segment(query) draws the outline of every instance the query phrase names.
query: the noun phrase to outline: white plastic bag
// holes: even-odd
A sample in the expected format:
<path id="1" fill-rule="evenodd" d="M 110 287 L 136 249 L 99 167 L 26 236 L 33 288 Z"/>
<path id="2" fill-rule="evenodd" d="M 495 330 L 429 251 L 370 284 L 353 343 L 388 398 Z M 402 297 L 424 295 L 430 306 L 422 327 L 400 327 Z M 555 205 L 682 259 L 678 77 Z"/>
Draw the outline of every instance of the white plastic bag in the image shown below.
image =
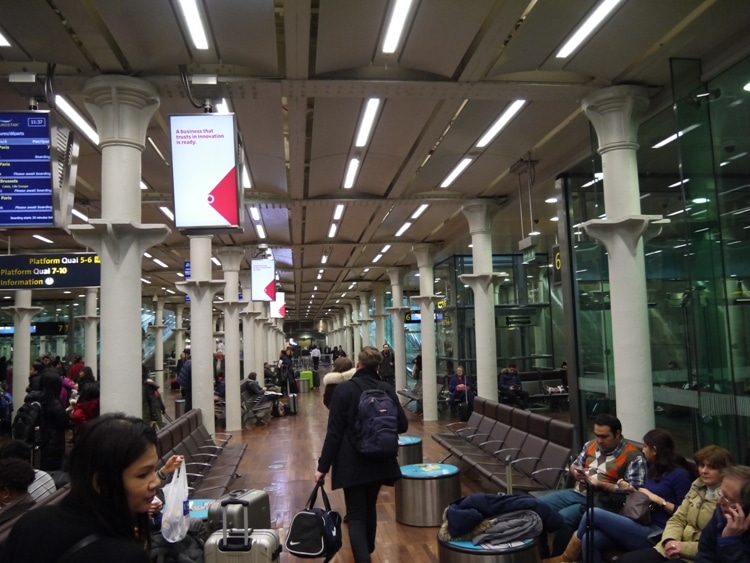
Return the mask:
<path id="1" fill-rule="evenodd" d="M 184 460 L 177 470 L 176 470 L 170 483 L 164 486 L 165 502 L 162 518 L 161 532 L 164 538 L 169 542 L 174 543 L 182 540 L 187 536 L 189 525 L 189 515 L 190 513 L 188 496 L 189 492 L 187 480 L 186 468 Z"/>

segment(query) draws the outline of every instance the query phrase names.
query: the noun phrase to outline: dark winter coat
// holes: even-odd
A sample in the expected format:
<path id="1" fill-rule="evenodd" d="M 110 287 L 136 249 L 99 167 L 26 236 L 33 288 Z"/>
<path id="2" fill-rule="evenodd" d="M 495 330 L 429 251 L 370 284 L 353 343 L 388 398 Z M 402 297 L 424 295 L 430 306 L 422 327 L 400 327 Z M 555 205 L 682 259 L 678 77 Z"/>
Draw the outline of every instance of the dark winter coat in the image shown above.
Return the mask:
<path id="1" fill-rule="evenodd" d="M 355 450 L 348 432 L 354 428 L 357 417 L 359 400 L 361 392 L 354 380 L 355 378 L 365 389 L 377 388 L 380 382 L 377 371 L 368 369 L 361 369 L 356 372 L 351 380 L 339 384 L 335 389 L 330 406 L 327 431 L 321 455 L 318 461 L 318 472 L 327 473 L 333 465 L 331 485 L 333 489 L 343 488 L 378 482 L 387 485 L 392 485 L 401 477 L 401 471 L 396 457 L 379 459 L 364 456 Z M 408 421 L 394 389 L 389 387 L 385 390 L 398 407 L 398 433 L 405 433 L 408 429 Z"/>
<path id="2" fill-rule="evenodd" d="M 38 401 L 42 407 L 40 458 L 40 469 L 46 471 L 53 471 L 61 469 L 65 451 L 65 430 L 72 428 L 72 423 L 68 414 L 65 409 L 57 398 L 45 399 L 41 391 L 33 391 L 25 397 L 24 402 Z"/>
<path id="3" fill-rule="evenodd" d="M 698 547 L 698 553 L 694 563 L 747 563 L 750 559 L 750 533 L 746 533 L 741 536 L 733 536 L 723 537 L 722 533 L 727 522 L 721 508 L 717 506 L 711 521 L 702 531 Z"/>
<path id="4" fill-rule="evenodd" d="M 531 510 L 537 513 L 541 518 L 545 532 L 549 533 L 554 532 L 563 525 L 562 516 L 547 505 L 532 496 L 527 495 L 476 493 L 467 496 L 449 505 L 446 514 L 449 532 L 451 537 L 458 537 L 469 533 L 482 521 L 497 515 L 519 510 Z"/>
<path id="5" fill-rule="evenodd" d="M 187 391 L 191 390 L 192 376 L 192 360 L 187 360 L 183 365 L 178 374 L 177 378 L 177 382 L 181 388 Z"/>

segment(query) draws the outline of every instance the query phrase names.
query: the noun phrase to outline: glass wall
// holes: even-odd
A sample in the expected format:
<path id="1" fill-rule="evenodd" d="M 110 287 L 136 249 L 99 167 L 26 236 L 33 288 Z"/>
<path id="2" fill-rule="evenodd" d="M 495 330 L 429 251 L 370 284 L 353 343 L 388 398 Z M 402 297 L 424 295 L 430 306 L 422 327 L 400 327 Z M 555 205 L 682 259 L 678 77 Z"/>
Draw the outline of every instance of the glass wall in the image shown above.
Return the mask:
<path id="1" fill-rule="evenodd" d="M 660 215 L 670 220 L 657 235 L 644 241 L 656 424 L 672 430 L 685 453 L 712 442 L 730 448 L 741 460 L 745 460 L 750 405 L 748 391 L 750 348 L 748 342 L 750 292 L 744 286 L 750 282 L 750 183 L 747 178 L 750 171 L 750 92 L 744 88 L 750 81 L 750 61 L 744 61 L 708 83 L 702 83 L 700 63 L 693 60 L 673 60 L 672 65 L 674 104 L 640 125 L 638 159 L 641 212 L 645 215 Z M 577 324 L 576 351 L 581 418 L 609 409 L 616 411 L 611 334 L 607 257 L 603 246 L 587 236 L 580 224 L 605 215 L 599 158 L 595 157 L 560 177 L 568 218 L 568 232 L 572 261 L 570 265 Z"/>

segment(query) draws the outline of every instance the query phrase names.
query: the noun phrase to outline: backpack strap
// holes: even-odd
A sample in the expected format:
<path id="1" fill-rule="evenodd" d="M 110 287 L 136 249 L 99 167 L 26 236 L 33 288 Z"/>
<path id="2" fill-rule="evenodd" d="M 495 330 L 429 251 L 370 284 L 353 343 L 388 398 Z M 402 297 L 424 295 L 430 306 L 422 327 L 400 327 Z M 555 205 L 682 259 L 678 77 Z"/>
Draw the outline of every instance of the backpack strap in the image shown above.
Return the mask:
<path id="1" fill-rule="evenodd" d="M 57 561 L 57 563 L 67 563 L 75 554 L 89 545 L 103 538 L 103 536 L 96 534 L 91 534 L 86 536 L 77 542 L 66 551 Z"/>

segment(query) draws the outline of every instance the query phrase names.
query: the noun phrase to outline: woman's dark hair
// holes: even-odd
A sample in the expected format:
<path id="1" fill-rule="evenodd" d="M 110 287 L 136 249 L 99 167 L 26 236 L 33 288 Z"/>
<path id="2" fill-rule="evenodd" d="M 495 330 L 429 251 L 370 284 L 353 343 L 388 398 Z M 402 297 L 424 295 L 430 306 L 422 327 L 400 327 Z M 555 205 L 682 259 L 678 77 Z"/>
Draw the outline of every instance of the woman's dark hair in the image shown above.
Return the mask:
<path id="1" fill-rule="evenodd" d="M 58 373 L 50 370 L 46 370 L 41 374 L 40 383 L 40 389 L 42 393 L 42 400 L 45 404 L 50 403 L 56 400 L 59 401 L 62 388 L 62 379 Z"/>
<path id="2" fill-rule="evenodd" d="M 684 457 L 678 454 L 675 450 L 674 442 L 670 433 L 660 428 L 656 428 L 646 433 L 643 438 L 643 443 L 656 450 L 656 455 L 654 460 L 650 465 L 648 471 L 649 477 L 657 481 L 669 472 L 677 467 L 687 468 L 687 463 Z"/>
<path id="3" fill-rule="evenodd" d="M 79 374 L 75 374 L 77 379 L 74 381 L 80 385 L 84 384 L 96 382 L 96 379 L 90 366 L 84 366 L 79 369 Z M 82 371 L 83 373 L 79 375 Z"/>
<path id="4" fill-rule="evenodd" d="M 13 491 L 18 492 L 26 491 L 31 484 L 35 479 L 35 473 L 33 468 L 28 461 L 24 461 L 14 458 L 7 458 L 0 460 L 0 488 L 7 488 Z"/>
<path id="5" fill-rule="evenodd" d="M 129 509 L 123 482 L 123 472 L 150 448 L 158 443 L 155 429 L 141 419 L 120 413 L 107 413 L 89 423 L 83 433 L 76 442 L 70 454 L 69 464 L 71 479 L 70 498 L 86 509 L 115 536 L 133 539 L 133 529 L 137 528 L 137 537 L 150 546 L 149 517 L 147 513 L 133 515 Z"/>
<path id="6" fill-rule="evenodd" d="M 734 464 L 734 460 L 730 452 L 724 448 L 716 445 L 708 445 L 695 452 L 694 457 L 695 463 L 699 465 L 705 462 L 708 465 L 713 469 L 722 470 Z"/>
<path id="7" fill-rule="evenodd" d="M 82 403 L 88 401 L 100 398 L 100 390 L 98 384 L 94 383 L 89 383 L 79 387 L 78 403 Z"/>

